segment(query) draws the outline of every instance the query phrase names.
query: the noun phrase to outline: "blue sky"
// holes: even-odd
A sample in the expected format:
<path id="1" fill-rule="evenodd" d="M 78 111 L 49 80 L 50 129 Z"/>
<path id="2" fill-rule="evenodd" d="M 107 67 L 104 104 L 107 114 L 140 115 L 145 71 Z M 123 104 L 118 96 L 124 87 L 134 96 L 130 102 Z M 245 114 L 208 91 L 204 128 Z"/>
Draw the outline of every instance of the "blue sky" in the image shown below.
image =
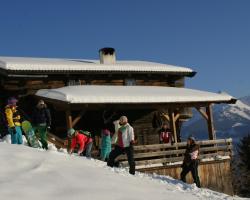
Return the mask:
<path id="1" fill-rule="evenodd" d="M 108 46 L 116 49 L 118 59 L 126 59 L 145 60 L 190 67 L 198 72 L 194 78 L 187 80 L 187 87 L 211 91 L 225 91 L 237 97 L 241 97 L 250 94 L 250 1 L 211 0 L 127 0 L 33 0 L 0 0 L 0 56 L 60 57 L 98 59 L 98 49 Z"/>

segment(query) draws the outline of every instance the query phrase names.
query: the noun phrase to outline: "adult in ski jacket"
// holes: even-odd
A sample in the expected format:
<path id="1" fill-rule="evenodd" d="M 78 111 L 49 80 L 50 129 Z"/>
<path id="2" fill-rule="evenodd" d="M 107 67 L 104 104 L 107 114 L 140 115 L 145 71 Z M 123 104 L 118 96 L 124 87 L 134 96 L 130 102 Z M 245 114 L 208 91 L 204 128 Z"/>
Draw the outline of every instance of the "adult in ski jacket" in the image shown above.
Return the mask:
<path id="1" fill-rule="evenodd" d="M 198 168 L 199 160 L 198 162 L 199 149 L 199 145 L 196 144 L 195 139 L 194 137 L 189 137 L 187 141 L 187 146 L 182 166 L 181 179 L 184 182 L 186 182 L 186 175 L 191 171 L 192 176 L 194 181 L 197 186 L 197 187 L 201 187 L 198 172 Z"/>
<path id="2" fill-rule="evenodd" d="M 159 132 L 159 137 L 160 143 L 163 143 L 167 144 L 169 143 L 173 144 L 174 141 L 172 132 L 171 131 L 168 127 L 168 124 L 164 123 L 162 127 Z"/>
<path id="3" fill-rule="evenodd" d="M 111 167 L 116 166 L 120 165 L 119 164 L 117 161 L 115 164 L 115 159 L 120 155 L 125 153 L 127 155 L 129 166 L 130 166 L 129 173 L 133 175 L 135 174 L 135 168 L 134 155 L 134 151 L 133 146 L 135 142 L 134 139 L 134 132 L 133 128 L 129 125 L 128 120 L 126 116 L 122 116 L 121 118 L 120 116 L 120 124 L 121 126 L 118 131 L 118 135 L 117 142 L 115 146 L 114 150 L 111 151 L 107 165 Z"/>
<path id="4" fill-rule="evenodd" d="M 91 157 L 91 151 L 93 143 L 93 139 L 87 135 L 83 134 L 85 132 L 83 131 L 74 130 L 73 128 L 70 128 L 68 131 L 68 136 L 71 140 L 71 146 L 69 152 L 69 154 L 72 154 L 74 151 L 77 145 L 79 145 L 78 151 L 78 155 L 82 155 L 82 154 L 85 150 L 86 154 L 85 152 L 86 157 Z"/>
<path id="5" fill-rule="evenodd" d="M 17 108 L 16 102 L 17 104 L 18 100 L 16 98 L 12 97 L 10 97 L 7 102 L 5 109 L 6 120 L 7 120 L 8 131 L 11 136 L 11 143 L 14 144 L 21 144 L 23 143 L 21 125 L 21 116 Z"/>
<path id="6" fill-rule="evenodd" d="M 43 100 L 39 100 L 39 101 L 33 111 L 32 116 L 32 125 L 34 129 L 34 131 L 42 144 L 42 146 L 44 149 L 48 149 L 47 135 L 47 131 L 50 129 L 51 123 L 51 117 L 49 109 L 48 110 L 47 106 Z"/>

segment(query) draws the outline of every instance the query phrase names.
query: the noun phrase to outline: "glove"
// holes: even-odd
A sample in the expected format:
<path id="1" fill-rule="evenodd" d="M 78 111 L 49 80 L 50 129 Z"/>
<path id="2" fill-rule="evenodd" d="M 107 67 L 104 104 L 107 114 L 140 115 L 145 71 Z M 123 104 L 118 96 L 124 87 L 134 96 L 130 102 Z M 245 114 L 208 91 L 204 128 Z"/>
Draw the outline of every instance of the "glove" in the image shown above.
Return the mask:
<path id="1" fill-rule="evenodd" d="M 13 134 L 16 134 L 16 131 L 15 127 L 16 126 L 12 127 L 11 128 Z"/>

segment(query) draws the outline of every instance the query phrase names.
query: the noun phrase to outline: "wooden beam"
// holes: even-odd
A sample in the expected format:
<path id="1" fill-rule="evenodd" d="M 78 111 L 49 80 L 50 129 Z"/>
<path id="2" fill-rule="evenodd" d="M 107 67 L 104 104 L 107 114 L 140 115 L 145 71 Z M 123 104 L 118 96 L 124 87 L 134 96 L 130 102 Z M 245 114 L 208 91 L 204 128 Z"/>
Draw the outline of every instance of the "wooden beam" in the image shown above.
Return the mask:
<path id="1" fill-rule="evenodd" d="M 208 118 L 207 124 L 208 124 L 209 139 L 212 140 L 216 139 L 214 127 L 214 123 L 212 111 L 212 104 L 210 104 L 210 105 L 206 107 L 206 111 Z"/>
<path id="2" fill-rule="evenodd" d="M 180 114 L 178 112 L 174 117 L 174 122 L 176 122 L 180 116 Z"/>
<path id="3" fill-rule="evenodd" d="M 72 110 L 68 109 L 66 111 L 66 117 L 67 129 L 74 127 L 72 125 L 72 116 L 71 111 Z"/>
<path id="4" fill-rule="evenodd" d="M 208 120 L 208 116 L 206 112 L 200 107 L 195 107 L 200 114 L 206 119 L 207 122 Z"/>
<path id="5" fill-rule="evenodd" d="M 72 127 L 73 127 L 79 122 L 82 117 L 86 112 L 86 110 L 82 110 L 79 114 L 72 122 Z"/>
<path id="6" fill-rule="evenodd" d="M 168 109 L 170 110 L 167 112 L 169 112 L 170 120 L 170 125 L 173 135 L 174 135 L 175 143 L 177 143 L 177 137 L 176 126 L 175 122 L 174 118 L 175 120 L 175 115 L 173 110 L 172 109 Z"/>
<path id="7" fill-rule="evenodd" d="M 161 116 L 164 118 L 169 122 L 170 120 L 169 115 L 164 113 L 161 113 Z"/>

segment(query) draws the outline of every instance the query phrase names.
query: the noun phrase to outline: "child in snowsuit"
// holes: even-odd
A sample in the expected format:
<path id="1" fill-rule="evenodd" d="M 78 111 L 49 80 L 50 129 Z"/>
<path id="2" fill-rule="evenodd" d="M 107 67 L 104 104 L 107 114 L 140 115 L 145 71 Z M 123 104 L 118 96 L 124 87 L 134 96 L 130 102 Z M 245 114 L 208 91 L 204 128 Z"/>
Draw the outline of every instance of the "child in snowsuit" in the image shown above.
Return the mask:
<path id="1" fill-rule="evenodd" d="M 72 128 L 71 127 L 68 131 L 68 136 L 71 140 L 71 146 L 69 152 L 69 154 L 72 154 L 74 150 L 75 149 L 77 144 L 79 145 L 78 153 L 79 157 L 85 150 L 86 154 L 86 157 L 91 157 L 91 151 L 93 143 L 93 142 L 92 138 L 87 136 L 88 135 L 81 134 L 80 131 L 75 130 Z"/>
<path id="2" fill-rule="evenodd" d="M 51 117 L 50 112 L 43 100 L 40 100 L 34 110 L 32 116 L 32 122 L 34 130 L 34 131 L 42 144 L 42 146 L 44 149 L 48 149 L 47 136 L 47 130 L 50 129 L 51 123 Z"/>
<path id="3" fill-rule="evenodd" d="M 11 96 L 8 100 L 7 104 L 8 104 L 5 108 L 6 120 L 7 118 L 8 131 L 11 136 L 11 143 L 14 144 L 22 144 L 23 142 L 22 136 L 21 123 L 20 124 L 21 117 L 17 109 L 17 105 L 15 104 L 19 101 L 16 98 L 12 97 Z"/>
<path id="4" fill-rule="evenodd" d="M 129 165 L 130 166 L 129 173 L 133 175 L 135 174 L 135 168 L 134 155 L 134 151 L 133 146 L 135 142 L 134 141 L 134 132 L 133 128 L 129 125 L 128 120 L 126 116 L 122 116 L 120 119 L 120 124 L 121 126 L 118 131 L 118 137 L 117 142 L 115 146 L 115 149 L 111 151 L 107 165 L 111 167 L 112 167 L 119 164 L 117 163 L 115 163 L 115 158 L 122 154 L 126 153 L 128 159 Z"/>
<path id="5" fill-rule="evenodd" d="M 102 132 L 101 148 L 101 160 L 105 161 L 106 160 L 109 158 L 109 155 L 111 151 L 111 142 L 110 131 L 107 129 L 103 129 Z"/>
<path id="6" fill-rule="evenodd" d="M 195 138 L 193 137 L 189 137 L 187 141 L 187 148 L 185 153 L 183 162 L 182 166 L 181 179 L 183 182 L 186 182 L 186 175 L 191 171 L 193 179 L 197 187 L 201 187 L 198 172 L 198 163 L 199 147 L 200 146 L 195 143 Z"/>

